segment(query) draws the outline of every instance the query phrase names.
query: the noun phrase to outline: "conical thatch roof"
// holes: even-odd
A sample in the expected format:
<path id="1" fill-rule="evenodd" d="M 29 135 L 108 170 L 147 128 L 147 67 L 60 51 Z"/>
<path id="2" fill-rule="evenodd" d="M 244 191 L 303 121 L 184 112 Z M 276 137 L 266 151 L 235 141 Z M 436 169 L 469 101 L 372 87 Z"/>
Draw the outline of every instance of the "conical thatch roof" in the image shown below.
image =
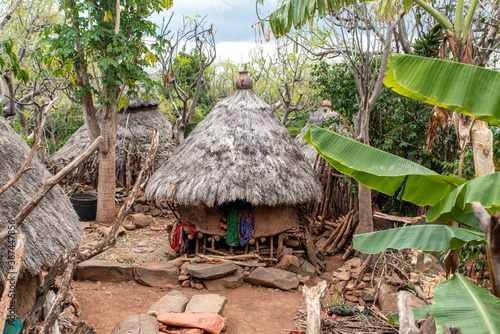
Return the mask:
<path id="1" fill-rule="evenodd" d="M 152 137 L 154 129 L 158 129 L 159 137 L 159 144 L 155 160 L 156 169 L 162 165 L 168 158 L 173 149 L 171 142 L 172 136 L 172 125 L 157 107 L 158 103 L 153 100 L 140 99 L 130 102 L 127 112 L 119 114 L 119 122 L 117 131 L 116 152 L 116 161 L 117 177 L 121 183 L 125 183 L 133 184 L 136 180 L 128 180 L 125 182 L 125 175 L 126 165 L 132 163 L 130 155 L 139 152 L 143 155 L 136 169 L 140 169 L 149 151 Z M 54 173 L 61 169 L 79 155 L 91 144 L 85 124 L 71 136 L 61 149 L 47 158 L 47 166 Z M 89 170 L 85 178 L 96 182 L 97 177 L 94 177 L 97 170 L 98 158 L 97 152 L 81 167 L 72 174 L 76 177 L 70 181 L 88 183 L 79 176 L 85 175 L 82 170 Z"/>
<path id="2" fill-rule="evenodd" d="M 21 270 L 28 271 L 33 274 L 38 274 L 43 266 L 52 263 L 64 249 L 70 249 L 80 241 L 81 231 L 80 222 L 67 197 L 59 186 L 55 186 L 29 215 L 19 227 L 19 231 L 26 235 L 26 245 Z M 25 172 L 18 182 L 0 196 L 0 229 L 4 229 L 20 210 L 40 188 L 45 180 L 50 175 L 36 157 L 31 164 L 32 169 Z M 24 140 L 12 130 L 4 120 L 0 118 L 0 153 L 2 157 L 0 161 L 0 185 L 6 184 L 16 173 L 29 153 L 30 149 Z M 0 281 L 4 281 L 7 270 L 7 242 L 3 242 L 0 246 Z"/>
<path id="3" fill-rule="evenodd" d="M 304 160 L 300 152 L 287 131 L 272 113 L 271 108 L 251 89 L 236 90 L 224 100 L 218 103 L 203 121 L 199 123 L 182 145 L 174 152 L 168 162 L 159 169 L 151 178 L 146 189 L 146 196 L 157 200 L 174 199 L 184 205 L 193 205 L 201 203 L 211 206 L 234 200 L 243 200 L 255 205 L 265 205 L 294 204 L 315 201 L 321 198 L 322 190 L 311 169 Z"/>
<path id="4" fill-rule="evenodd" d="M 309 125 L 321 126 L 322 122 L 327 120 L 331 118 L 338 120 L 340 116 L 337 112 L 333 111 L 327 107 L 320 107 L 317 111 L 310 115 L 308 119 L 307 125 L 303 128 L 295 138 L 295 142 L 304 156 L 307 162 L 313 167 L 316 159 L 317 153 L 316 149 L 310 145 L 302 139 L 305 135 L 309 129 Z M 343 125 L 334 123 L 330 127 L 331 130 L 342 135 L 347 137 L 351 137 L 350 133 Z"/>

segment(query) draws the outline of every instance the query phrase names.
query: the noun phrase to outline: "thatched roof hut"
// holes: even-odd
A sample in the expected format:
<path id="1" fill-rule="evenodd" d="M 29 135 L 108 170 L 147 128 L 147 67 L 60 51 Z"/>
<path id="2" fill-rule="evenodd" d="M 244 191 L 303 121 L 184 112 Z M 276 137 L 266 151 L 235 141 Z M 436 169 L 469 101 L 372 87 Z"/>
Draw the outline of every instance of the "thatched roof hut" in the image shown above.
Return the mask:
<path id="1" fill-rule="evenodd" d="M 225 99 L 218 103 L 203 121 L 199 123 L 182 145 L 174 152 L 168 162 L 159 169 L 151 178 L 146 189 L 146 196 L 161 201 L 169 199 L 176 200 L 184 209 L 184 218 L 196 223 L 198 229 L 214 235 L 217 231 L 217 206 L 237 201 L 244 201 L 255 208 L 256 233 L 272 235 L 297 223 L 293 206 L 302 203 L 313 202 L 320 199 L 322 190 L 316 178 L 287 131 L 274 115 L 271 108 L 253 90 L 249 88 L 237 89 Z M 259 218 L 259 213 L 267 215 Z"/>
<path id="2" fill-rule="evenodd" d="M 26 245 L 21 270 L 21 276 L 18 285 L 34 285 L 36 290 L 36 283 L 29 279 L 40 273 L 44 266 L 52 264 L 64 249 L 70 249 L 80 242 L 81 230 L 79 219 L 69 200 L 60 187 L 56 185 L 29 215 L 20 226 L 19 231 L 26 235 Z M 31 169 L 24 173 L 20 180 L 0 196 L 0 228 L 2 231 L 21 209 L 35 194 L 50 175 L 41 163 L 35 158 L 30 165 Z M 28 155 L 30 149 L 24 140 L 12 130 L 6 122 L 0 118 L 0 153 L 2 157 L 0 164 L 0 184 L 6 184 L 16 173 Z M 7 242 L 0 244 L 0 287 L 5 280 L 8 269 L 8 253 Z M 15 297 L 25 300 L 26 296 L 23 296 L 23 289 L 18 289 Z M 17 305 L 22 314 L 22 307 L 27 303 L 22 303 Z"/>
<path id="3" fill-rule="evenodd" d="M 169 155 L 173 151 L 172 138 L 172 125 L 158 108 L 160 101 L 156 99 L 147 100 L 143 98 L 130 101 L 127 109 L 119 115 L 119 122 L 117 132 L 116 165 L 116 173 L 118 181 L 124 186 L 129 187 L 134 184 L 136 175 L 141 168 L 149 151 L 154 128 L 159 130 L 159 144 L 153 169 L 154 171 L 167 160 Z M 91 144 L 85 124 L 72 135 L 61 149 L 47 158 L 47 168 L 55 173 L 69 163 L 86 149 Z M 82 166 L 74 171 L 67 179 L 68 183 L 76 182 L 97 187 L 98 152 L 91 157 Z"/>
<path id="4" fill-rule="evenodd" d="M 313 167 L 316 159 L 317 153 L 316 149 L 310 145 L 302 139 L 305 135 L 309 129 L 309 125 L 321 126 L 324 121 L 329 121 L 331 118 L 333 122 L 330 126 L 330 129 L 342 135 L 347 137 L 351 137 L 350 132 L 343 125 L 338 123 L 340 116 L 337 112 L 333 111 L 329 108 L 332 104 L 327 101 L 323 101 L 321 107 L 315 112 L 309 116 L 307 124 L 299 133 L 295 138 L 295 142 L 299 148 L 300 151 L 304 156 L 307 162 Z"/>

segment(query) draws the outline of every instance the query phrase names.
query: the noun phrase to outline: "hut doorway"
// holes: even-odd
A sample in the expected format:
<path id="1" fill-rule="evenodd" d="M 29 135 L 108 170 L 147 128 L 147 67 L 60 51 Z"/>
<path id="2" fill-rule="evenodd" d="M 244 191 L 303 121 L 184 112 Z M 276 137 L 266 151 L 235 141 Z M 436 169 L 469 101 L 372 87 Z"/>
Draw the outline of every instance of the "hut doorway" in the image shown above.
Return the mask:
<path id="1" fill-rule="evenodd" d="M 238 201 L 226 202 L 218 207 L 219 213 L 219 229 L 226 232 L 225 235 L 225 241 L 228 246 L 245 246 L 253 236 L 255 232 L 256 226 L 254 210 L 251 204 L 241 200 L 236 200 Z"/>

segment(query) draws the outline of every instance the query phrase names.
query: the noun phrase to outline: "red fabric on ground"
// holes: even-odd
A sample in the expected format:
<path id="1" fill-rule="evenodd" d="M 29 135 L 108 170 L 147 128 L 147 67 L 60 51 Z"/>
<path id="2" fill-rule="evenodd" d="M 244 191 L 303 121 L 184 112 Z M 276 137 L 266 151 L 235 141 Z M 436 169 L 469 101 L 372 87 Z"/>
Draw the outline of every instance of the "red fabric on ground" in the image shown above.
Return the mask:
<path id="1" fill-rule="evenodd" d="M 216 313 L 209 313 L 187 312 L 183 313 L 173 312 L 168 313 L 164 313 L 157 316 L 157 320 L 162 323 L 168 325 L 180 327 L 196 328 L 200 328 L 206 331 L 211 334 L 220 334 L 224 326 L 224 318 Z"/>
<path id="2" fill-rule="evenodd" d="M 174 239 L 171 246 L 176 253 L 178 253 L 180 249 L 180 229 L 185 226 L 190 234 L 193 235 L 197 234 L 198 232 L 195 225 L 190 223 L 187 221 L 185 222 L 180 224 L 176 226 L 174 233 Z"/>

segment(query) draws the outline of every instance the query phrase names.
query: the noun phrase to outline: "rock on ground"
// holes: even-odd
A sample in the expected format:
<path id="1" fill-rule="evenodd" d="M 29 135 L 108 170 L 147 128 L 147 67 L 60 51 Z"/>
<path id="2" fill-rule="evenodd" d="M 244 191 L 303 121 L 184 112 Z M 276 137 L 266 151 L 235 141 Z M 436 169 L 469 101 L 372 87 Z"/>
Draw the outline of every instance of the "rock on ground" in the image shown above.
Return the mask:
<path id="1" fill-rule="evenodd" d="M 149 308 L 148 313 L 151 312 L 165 313 L 174 312 L 184 312 L 187 305 L 190 299 L 189 297 L 182 293 L 176 290 L 173 290 L 167 294 L 159 300 Z"/>
<path id="2" fill-rule="evenodd" d="M 143 228 L 149 226 L 151 222 L 150 218 L 149 218 L 143 213 L 136 213 L 130 215 L 130 221 L 138 228 Z"/>
<path id="3" fill-rule="evenodd" d="M 208 280 L 204 280 L 203 282 L 206 288 L 211 291 L 216 291 L 229 289 L 233 289 L 239 287 L 243 284 L 243 269 L 240 267 L 238 267 L 238 270 L 232 274 L 221 278 Z"/>
<path id="4" fill-rule="evenodd" d="M 409 296 L 410 304 L 410 308 L 427 305 L 424 301 L 407 291 L 402 290 L 397 293 L 393 293 L 386 296 L 382 305 L 382 313 L 386 315 L 398 312 L 398 294 L 401 293 L 405 294 Z"/>
<path id="5" fill-rule="evenodd" d="M 150 334 L 159 332 L 159 326 L 158 322 L 155 317 L 145 314 L 135 315 L 129 316 L 120 321 L 110 334 L 128 334 L 132 333 L 137 334 Z"/>
<path id="6" fill-rule="evenodd" d="M 316 271 L 317 270 L 315 266 L 310 263 L 309 261 L 305 260 L 299 268 L 297 274 L 302 276 L 305 277 L 307 276 L 312 277 L 315 275 Z"/>
<path id="7" fill-rule="evenodd" d="M 296 274 L 283 270 L 274 268 L 270 268 L 258 267 L 244 280 L 254 285 L 258 285 L 286 290 L 297 288 L 299 284 L 298 278 Z"/>
<path id="8" fill-rule="evenodd" d="M 78 264 L 73 277 L 77 280 L 86 280 L 97 281 L 116 282 L 129 281 L 133 279 L 134 268 L 124 264 L 113 261 L 105 260 L 89 260 Z"/>
<path id="9" fill-rule="evenodd" d="M 220 315 L 222 315 L 225 305 L 227 301 L 227 298 L 216 294 L 202 294 L 198 295 L 194 295 L 186 306 L 185 312 L 208 312 L 217 313 Z"/>
<path id="10" fill-rule="evenodd" d="M 215 264 L 195 263 L 191 263 L 186 266 L 186 269 L 189 274 L 197 278 L 202 279 L 214 279 L 224 277 L 236 272 L 238 267 L 234 264 L 230 262 L 223 262 Z"/>
<path id="11" fill-rule="evenodd" d="M 298 258 L 296 256 L 292 255 L 287 255 L 283 257 L 283 259 L 274 267 L 276 268 L 284 270 L 295 273 L 299 273 L 298 272 L 300 266 L 300 262 Z"/>
<path id="12" fill-rule="evenodd" d="M 138 282 L 142 284 L 147 286 L 158 287 L 177 286 L 179 282 L 178 282 L 177 278 L 179 274 L 179 269 L 175 265 L 163 262 L 150 262 L 140 267 L 136 267 L 134 271 L 134 279 Z"/>

